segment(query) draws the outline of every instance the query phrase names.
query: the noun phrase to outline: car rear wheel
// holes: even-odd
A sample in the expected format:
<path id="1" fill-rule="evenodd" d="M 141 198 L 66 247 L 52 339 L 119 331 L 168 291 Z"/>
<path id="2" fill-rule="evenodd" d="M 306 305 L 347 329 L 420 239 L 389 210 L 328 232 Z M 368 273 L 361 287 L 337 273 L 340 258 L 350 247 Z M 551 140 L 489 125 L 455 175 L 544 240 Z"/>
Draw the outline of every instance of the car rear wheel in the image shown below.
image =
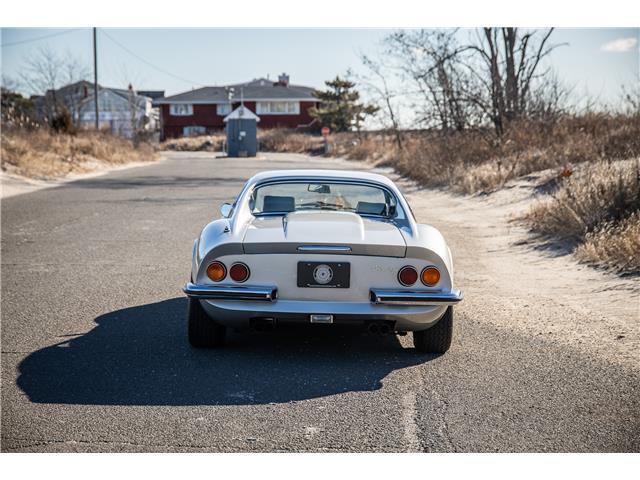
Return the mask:
<path id="1" fill-rule="evenodd" d="M 414 345 L 417 351 L 424 353 L 442 354 L 448 351 L 452 341 L 453 319 L 453 307 L 449 306 L 441 319 L 433 326 L 427 330 L 417 331 L 413 331 L 413 337 Z"/>
<path id="2" fill-rule="evenodd" d="M 208 316 L 201 305 L 199 300 L 190 298 L 188 300 L 188 336 L 190 344 L 194 347 L 199 348 L 213 348 L 222 346 L 225 340 L 226 328 L 218 324 Z"/>

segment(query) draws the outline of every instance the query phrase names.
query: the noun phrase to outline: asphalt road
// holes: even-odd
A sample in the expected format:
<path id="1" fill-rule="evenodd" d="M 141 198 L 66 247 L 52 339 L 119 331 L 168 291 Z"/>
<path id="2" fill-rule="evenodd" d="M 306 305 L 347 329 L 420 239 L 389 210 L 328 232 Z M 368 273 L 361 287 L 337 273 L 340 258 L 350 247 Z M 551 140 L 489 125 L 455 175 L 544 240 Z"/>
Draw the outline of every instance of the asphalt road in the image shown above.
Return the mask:
<path id="1" fill-rule="evenodd" d="M 191 350 L 186 340 L 185 301 L 179 289 L 188 277 L 192 242 L 202 226 L 217 215 L 217 205 L 234 197 L 247 177 L 262 169 L 307 167 L 362 168 L 362 164 L 337 163 L 296 156 L 273 156 L 268 162 L 263 159 L 215 159 L 205 154 L 174 154 L 166 161 L 6 199 L 2 203 L 2 386 L 1 447 L 3 451 L 640 451 L 640 379 L 636 370 L 600 360 L 543 337 L 534 337 L 490 323 L 472 308 L 458 310 L 453 348 L 441 357 L 416 354 L 409 337 L 378 337 L 331 330 L 314 324 L 300 330 L 265 334 L 233 334 L 227 347 L 218 351 Z"/>

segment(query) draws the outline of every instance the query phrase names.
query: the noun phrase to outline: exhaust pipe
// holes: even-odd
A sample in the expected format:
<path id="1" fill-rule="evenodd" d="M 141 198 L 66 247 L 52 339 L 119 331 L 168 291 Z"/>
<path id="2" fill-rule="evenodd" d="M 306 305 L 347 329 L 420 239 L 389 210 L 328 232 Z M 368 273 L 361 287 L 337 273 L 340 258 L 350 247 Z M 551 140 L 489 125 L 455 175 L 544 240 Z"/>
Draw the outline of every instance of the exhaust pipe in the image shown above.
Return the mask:
<path id="1" fill-rule="evenodd" d="M 385 335 L 389 334 L 393 332 L 392 328 L 390 324 L 386 322 L 372 322 L 368 324 L 368 331 L 370 334 Z"/>

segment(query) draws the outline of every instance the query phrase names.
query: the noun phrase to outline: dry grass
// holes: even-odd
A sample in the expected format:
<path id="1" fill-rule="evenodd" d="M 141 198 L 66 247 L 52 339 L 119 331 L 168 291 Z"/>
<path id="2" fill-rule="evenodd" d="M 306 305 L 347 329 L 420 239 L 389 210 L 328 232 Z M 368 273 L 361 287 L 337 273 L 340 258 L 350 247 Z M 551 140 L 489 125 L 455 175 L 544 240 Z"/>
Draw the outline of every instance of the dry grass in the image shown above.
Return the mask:
<path id="1" fill-rule="evenodd" d="M 160 148 L 163 150 L 186 151 L 205 151 L 218 152 L 222 151 L 224 142 L 226 137 L 223 133 L 216 133 L 218 134 L 209 135 L 186 137 L 174 139 L 169 139 L 161 143 Z"/>
<path id="2" fill-rule="evenodd" d="M 575 174 L 563 181 L 559 190 L 549 198 L 534 204 L 525 217 L 533 231 L 573 242 L 583 240 L 588 233 L 593 231 L 603 222 L 619 220 L 640 209 L 640 186 L 638 164 L 632 160 L 628 161 L 605 162 L 586 165 L 577 170 Z"/>
<path id="3" fill-rule="evenodd" d="M 585 262 L 627 273 L 640 272 L 640 212 L 636 211 L 620 222 L 607 222 L 603 224 L 596 230 L 587 234 L 584 243 L 577 248 L 576 254 L 579 259 Z"/>
<path id="4" fill-rule="evenodd" d="M 105 165 L 118 165 L 133 162 L 151 161 L 157 158 L 155 150 L 150 144 L 142 143 L 136 146 L 129 140 L 105 133 L 87 132 L 80 132 L 76 135 L 56 134 L 46 129 L 29 130 L 3 131 L 1 139 L 1 167 L 3 171 L 32 178 L 44 179 L 59 178 L 71 173 L 83 173 L 92 171 Z"/>
<path id="5" fill-rule="evenodd" d="M 447 186 L 461 193 L 491 192 L 502 187 L 507 181 L 529 173 L 555 167 L 563 167 L 581 163 L 630 158 L 640 154 L 640 118 L 620 115 L 591 114 L 565 118 L 553 124 L 525 121 L 511 127 L 503 138 L 497 139 L 491 132 L 478 130 L 446 135 L 435 132 L 403 132 L 403 149 L 399 149 L 392 134 L 377 132 L 331 134 L 331 155 L 358 160 L 368 160 L 393 167 L 402 173 L 428 186 Z M 261 149 L 266 151 L 321 154 L 323 150 L 321 137 L 287 130 L 270 130 L 260 133 Z"/>
<path id="6" fill-rule="evenodd" d="M 607 266 L 623 272 L 640 271 L 640 235 L 640 160 L 620 160 L 613 162 L 600 162 L 580 167 L 574 175 L 564 180 L 558 191 L 549 198 L 534 204 L 524 218 L 525 223 L 535 232 L 550 238 L 563 240 L 577 247 L 578 257 L 585 261 Z"/>
<path id="7" fill-rule="evenodd" d="M 258 138 L 261 150 L 272 152 L 307 153 L 319 153 L 322 146 L 322 139 L 319 137 L 298 133 L 292 130 L 280 129 L 259 131 Z M 193 136 L 166 140 L 159 145 L 162 150 L 185 151 L 200 151 L 219 152 L 223 150 L 226 138 L 225 133 L 221 132 L 210 135 Z"/>
<path id="8" fill-rule="evenodd" d="M 260 149 L 264 151 L 275 152 L 304 153 L 320 153 L 322 146 L 322 138 L 317 136 L 310 135 L 296 132 L 292 130 L 280 129 L 267 130 L 259 131 L 258 137 Z"/>

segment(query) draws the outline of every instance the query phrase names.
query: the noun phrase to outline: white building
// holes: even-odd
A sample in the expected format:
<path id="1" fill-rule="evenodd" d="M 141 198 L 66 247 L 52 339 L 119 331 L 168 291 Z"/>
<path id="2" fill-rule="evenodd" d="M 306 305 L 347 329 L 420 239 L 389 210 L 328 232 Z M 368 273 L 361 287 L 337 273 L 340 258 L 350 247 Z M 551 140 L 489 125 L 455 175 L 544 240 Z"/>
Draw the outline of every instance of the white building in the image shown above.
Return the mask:
<path id="1" fill-rule="evenodd" d="M 153 110 L 151 98 L 139 95 L 132 91 L 103 88 L 99 88 L 98 94 L 99 128 L 130 139 L 136 131 L 155 131 L 158 125 L 158 112 Z M 92 95 L 80 101 L 78 112 L 77 124 L 79 128 L 95 128 L 95 103 Z"/>

